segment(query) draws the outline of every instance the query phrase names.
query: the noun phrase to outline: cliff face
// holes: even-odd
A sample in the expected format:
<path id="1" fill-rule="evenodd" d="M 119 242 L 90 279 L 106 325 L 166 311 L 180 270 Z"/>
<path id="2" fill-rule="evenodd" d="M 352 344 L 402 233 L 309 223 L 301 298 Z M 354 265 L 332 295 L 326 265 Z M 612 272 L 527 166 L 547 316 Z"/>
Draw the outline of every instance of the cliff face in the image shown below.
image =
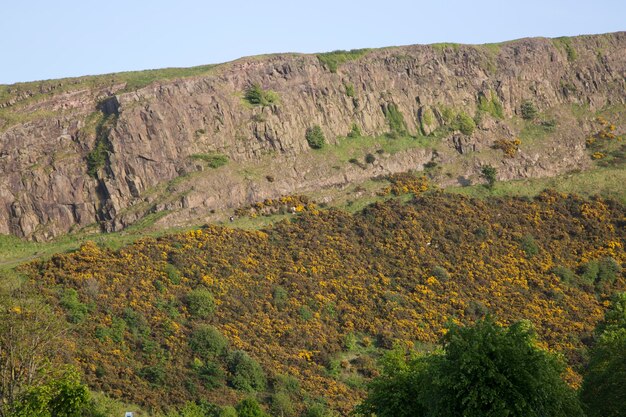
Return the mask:
<path id="1" fill-rule="evenodd" d="M 118 230 L 150 212 L 172 210 L 176 218 L 201 217 L 209 212 L 277 195 L 340 185 L 386 173 L 420 168 L 433 158 L 443 164 L 459 164 L 458 172 L 470 178 L 484 161 L 493 161 L 493 152 L 486 152 L 496 139 L 511 139 L 519 133 L 510 120 L 519 116 L 521 104 L 528 99 L 542 112 L 578 104 L 591 111 L 626 102 L 626 32 L 561 40 L 527 39 L 489 46 L 442 45 L 397 47 L 370 51 L 341 65 L 333 73 L 314 55 L 281 55 L 247 58 L 218 66 L 206 75 L 155 82 L 131 92 L 125 83 L 94 84 L 91 88 L 71 88 L 72 80 L 36 85 L 28 93 L 8 94 L 0 106 L 0 162 L 0 233 L 45 239 L 97 222 L 106 230 Z M 363 169 L 350 164 L 328 166 L 308 145 L 304 135 L 308 127 L 320 125 L 331 147 L 356 124 L 365 135 L 380 135 L 390 130 L 389 109 L 398 109 L 410 134 L 428 133 L 446 124 L 447 108 L 473 116 L 482 97 L 501 104 L 504 118 L 484 116 L 470 136 L 448 129 L 433 146 L 409 148 L 383 157 Z M 523 148 L 517 157 L 496 160 L 501 178 L 553 175 L 585 166 L 584 138 L 592 127 L 562 112 L 555 112 L 559 132 L 535 147 Z M 251 106 L 243 100 L 243 91 L 253 83 L 278 93 L 279 103 L 266 106 Z M 228 155 L 229 163 L 220 169 L 210 169 L 192 155 L 214 153 Z M 100 145 L 102 160 L 89 176 L 89 156 Z M 257 167 L 260 173 L 247 175 Z"/>

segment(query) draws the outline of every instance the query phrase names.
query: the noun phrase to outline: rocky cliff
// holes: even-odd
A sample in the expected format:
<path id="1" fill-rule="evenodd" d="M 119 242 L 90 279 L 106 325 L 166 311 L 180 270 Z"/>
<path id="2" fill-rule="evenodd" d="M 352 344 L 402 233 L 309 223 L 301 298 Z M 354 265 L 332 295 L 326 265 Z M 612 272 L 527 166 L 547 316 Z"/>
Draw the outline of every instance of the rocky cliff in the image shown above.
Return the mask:
<path id="1" fill-rule="evenodd" d="M 500 179 L 553 175 L 574 169 L 584 169 L 590 162 L 585 150 L 585 138 L 592 129 L 591 116 L 598 109 L 626 104 L 626 33 L 555 39 L 526 39 L 491 45 L 438 45 L 397 47 L 340 54 L 312 55 L 289 54 L 247 58 L 212 67 L 199 75 L 157 79 L 136 88 L 117 75 L 0 86 L 0 233 L 43 240 L 96 223 L 103 231 L 119 230 L 149 213 L 167 212 L 171 221 L 206 218 L 212 213 L 269 197 L 344 185 L 391 172 L 420 169 L 431 160 L 450 170 L 438 180 L 444 184 L 477 179 L 481 164 L 489 163 L 497 167 Z M 354 124 L 364 136 L 376 137 L 392 131 L 380 143 L 412 135 L 416 144 L 390 153 L 381 148 L 375 163 L 353 165 L 332 149 L 346 148 L 345 138 Z M 541 117 L 533 123 L 557 128 L 533 142 L 523 143 L 513 158 L 491 148 L 497 140 L 513 141 L 523 129 L 522 103 L 531 103 Z M 274 93 L 274 101 L 254 106 L 243 95 L 252 84 Z M 320 125 L 328 143 L 325 150 L 311 150 L 304 134 L 313 125 Z M 229 163 L 214 170 L 206 160 L 214 155 L 227 156 Z M 474 118 L 477 128 L 462 128 L 463 114 Z M 357 147 L 360 137 L 351 139 Z"/>

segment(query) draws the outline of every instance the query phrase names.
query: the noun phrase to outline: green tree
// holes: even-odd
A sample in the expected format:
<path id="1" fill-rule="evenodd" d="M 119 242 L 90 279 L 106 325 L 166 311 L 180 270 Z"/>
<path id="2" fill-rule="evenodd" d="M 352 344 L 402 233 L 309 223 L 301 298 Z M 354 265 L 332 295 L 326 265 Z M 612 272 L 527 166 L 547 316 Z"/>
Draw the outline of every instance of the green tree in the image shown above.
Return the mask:
<path id="1" fill-rule="evenodd" d="M 396 349 L 386 353 L 381 360 L 382 375 L 371 382 L 368 387 L 368 395 L 365 401 L 357 407 L 357 412 L 365 416 L 374 415 L 378 417 L 411 417 L 425 415 L 427 411 L 422 399 L 422 393 L 425 389 L 427 358 L 423 357 L 407 358 L 403 350 Z"/>
<path id="2" fill-rule="evenodd" d="M 535 106 L 532 102 L 527 100 L 528 101 L 524 101 L 521 105 L 521 112 L 522 118 L 526 120 L 530 120 L 534 119 L 537 115 L 537 110 Z"/>
<path id="3" fill-rule="evenodd" d="M 200 288 L 190 291 L 187 295 L 185 299 L 189 313 L 193 316 L 200 318 L 206 318 L 213 313 L 215 306 L 214 298 L 211 292 L 207 289 Z"/>
<path id="4" fill-rule="evenodd" d="M 591 351 L 589 364 L 584 374 L 583 384 L 581 390 L 581 399 L 589 417 L 621 417 L 626 416 L 626 365 L 626 293 L 621 293 L 614 296 L 612 303 L 605 315 L 604 320 L 597 325 L 596 335 L 597 341 Z"/>
<path id="5" fill-rule="evenodd" d="M 239 402 L 236 407 L 238 417 L 270 417 L 261 408 L 258 402 L 253 398 L 248 398 Z"/>
<path id="6" fill-rule="evenodd" d="M 215 327 L 208 325 L 201 325 L 194 330 L 190 338 L 190 346 L 193 352 L 199 355 L 203 358 L 210 358 L 221 355 L 226 349 L 228 343 L 226 339 Z"/>
<path id="7" fill-rule="evenodd" d="M 358 410 L 366 415 L 387 416 L 472 417 L 538 417 L 542 416 L 561 417 L 583 416 L 576 394 L 560 377 L 564 369 L 563 363 L 555 356 L 538 348 L 532 331 L 526 323 L 520 322 L 506 328 L 500 327 L 489 317 L 470 327 L 451 326 L 443 341 L 443 352 L 405 362 L 397 359 L 395 367 L 386 366 L 384 375 L 373 381 L 367 398 Z"/>
<path id="8" fill-rule="evenodd" d="M 89 405 L 89 392 L 86 386 L 80 382 L 80 376 L 76 370 L 68 369 L 59 377 L 51 380 L 45 384 L 30 388 L 22 395 L 17 403 L 13 416 L 18 417 L 81 417 L 86 409 Z"/>
<path id="9" fill-rule="evenodd" d="M 233 352 L 229 360 L 228 366 L 231 374 L 230 382 L 233 387 L 240 390 L 249 392 L 256 391 L 262 391 L 265 387 L 266 381 L 264 372 L 260 365 L 245 352 L 240 350 L 238 350 Z"/>
<path id="10" fill-rule="evenodd" d="M 497 175 L 497 174 L 496 168 L 490 165 L 486 165 L 481 168 L 481 175 L 487 182 L 486 187 L 490 189 L 492 189 L 496 181 Z"/>

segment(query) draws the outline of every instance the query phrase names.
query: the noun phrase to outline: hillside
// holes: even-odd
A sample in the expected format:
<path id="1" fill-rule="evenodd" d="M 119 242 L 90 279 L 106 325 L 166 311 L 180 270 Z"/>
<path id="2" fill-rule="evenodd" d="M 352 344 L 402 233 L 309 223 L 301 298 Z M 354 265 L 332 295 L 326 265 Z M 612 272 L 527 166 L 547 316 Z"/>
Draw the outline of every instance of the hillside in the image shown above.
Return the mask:
<path id="1" fill-rule="evenodd" d="M 235 208 L 268 198 L 297 193 L 328 193 L 323 200 L 332 200 L 332 191 L 382 175 L 437 166 L 431 180 L 445 186 L 481 183 L 480 168 L 488 163 L 496 168 L 499 180 L 546 177 L 588 170 L 602 162 L 609 168 L 623 165 L 624 149 L 618 140 L 624 133 L 625 103 L 626 33 L 551 39 L 535 38 L 488 45 L 434 44 L 309 55 L 289 54 L 244 58 L 230 63 L 186 69 L 171 69 L 0 86 L 0 229 L 0 233 L 44 241 L 71 232 L 118 231 L 148 217 L 159 228 L 211 222 L 229 217 Z M 327 143 L 320 149 L 312 149 L 306 138 L 308 130 L 318 125 Z M 615 170 L 617 184 L 623 183 L 624 169 Z"/>
<path id="2" fill-rule="evenodd" d="M 586 344 L 612 293 L 626 289 L 626 280 L 620 267 L 626 260 L 624 206 L 616 202 L 545 192 L 534 198 L 492 198 L 481 200 L 431 191 L 405 203 L 395 200 L 374 204 L 353 215 L 340 210 L 318 210 L 314 205 L 267 229 L 252 231 L 213 226 L 158 238 L 146 238 L 115 252 L 88 242 L 74 253 L 54 255 L 50 260 L 34 262 L 20 269 L 67 321 L 72 331 L 64 356 L 82 369 L 91 388 L 154 409 L 201 398 L 225 406 L 258 390 L 261 401 L 274 405 L 277 394 L 285 396 L 300 410 L 320 400 L 345 415 L 363 395 L 364 383 L 379 372 L 375 362 L 383 351 L 398 346 L 428 351 L 437 343 L 447 322 L 470 323 L 488 313 L 504 324 L 526 318 L 536 326 L 542 346 L 563 354 L 570 366 L 566 379 L 576 387 L 580 382 L 578 373 L 586 357 Z"/>

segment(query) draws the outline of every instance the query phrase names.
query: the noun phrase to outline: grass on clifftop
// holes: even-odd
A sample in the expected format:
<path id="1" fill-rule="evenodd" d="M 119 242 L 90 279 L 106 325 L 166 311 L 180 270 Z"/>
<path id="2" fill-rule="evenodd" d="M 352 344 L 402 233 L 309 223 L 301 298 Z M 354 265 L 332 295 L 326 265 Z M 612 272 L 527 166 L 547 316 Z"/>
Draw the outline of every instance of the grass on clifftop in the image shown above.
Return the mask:
<path id="1" fill-rule="evenodd" d="M 447 187 L 446 191 L 472 197 L 485 198 L 491 196 L 503 197 L 508 196 L 523 196 L 532 197 L 537 195 L 545 189 L 553 189 L 562 193 L 577 194 L 588 198 L 596 195 L 626 203 L 626 189 L 624 185 L 626 181 L 626 171 L 622 168 L 607 168 L 599 167 L 593 170 L 564 174 L 556 177 L 527 179 L 506 181 L 497 181 L 491 191 L 482 185 L 475 185 L 463 187 Z"/>

